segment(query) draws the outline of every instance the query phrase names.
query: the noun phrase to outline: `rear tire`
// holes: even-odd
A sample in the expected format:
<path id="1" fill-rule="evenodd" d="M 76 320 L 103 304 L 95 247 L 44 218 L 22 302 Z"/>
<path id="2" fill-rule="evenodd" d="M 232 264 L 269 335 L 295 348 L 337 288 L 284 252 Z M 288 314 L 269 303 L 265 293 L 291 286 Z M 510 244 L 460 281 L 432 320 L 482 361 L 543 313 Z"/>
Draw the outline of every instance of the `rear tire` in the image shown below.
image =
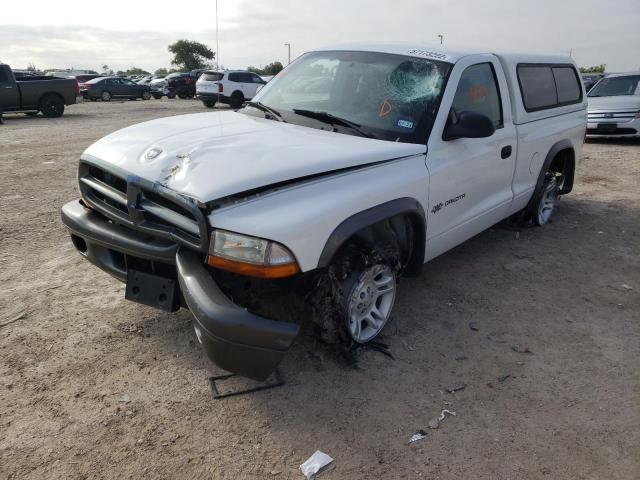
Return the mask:
<path id="1" fill-rule="evenodd" d="M 103 91 L 101 94 L 101 100 L 105 102 L 109 102 L 112 98 L 112 97 L 111 93 L 107 91 Z"/>
<path id="2" fill-rule="evenodd" d="M 180 99 L 187 99 L 188 97 L 189 96 L 185 93 L 179 93 L 178 96 Z"/>
<path id="3" fill-rule="evenodd" d="M 146 91 L 142 93 L 142 99 L 145 100 L 150 100 L 151 96 L 150 92 Z"/>
<path id="4" fill-rule="evenodd" d="M 50 118 L 57 118 L 63 115 L 65 106 L 63 101 L 58 95 L 50 94 L 43 97 L 40 103 L 40 109 L 45 117 Z"/>
<path id="5" fill-rule="evenodd" d="M 235 109 L 237 109 L 241 107 L 245 100 L 243 95 L 242 92 L 236 91 L 231 95 L 230 102 L 230 106 Z"/>
<path id="6" fill-rule="evenodd" d="M 551 172 L 547 172 L 545 176 L 543 187 L 539 198 L 536 204 L 535 209 L 532 213 L 533 222 L 537 225 L 541 226 L 551 222 L 551 219 L 557 208 L 560 197 L 559 194 L 560 186 L 562 183 L 558 178 L 558 174 Z"/>
<path id="7" fill-rule="evenodd" d="M 207 100 L 202 102 L 205 107 L 212 109 L 215 107 L 216 102 L 211 100 Z"/>
<path id="8" fill-rule="evenodd" d="M 162 95 L 160 94 L 154 94 L 156 93 L 152 94 L 153 98 L 157 100 L 162 98 Z"/>

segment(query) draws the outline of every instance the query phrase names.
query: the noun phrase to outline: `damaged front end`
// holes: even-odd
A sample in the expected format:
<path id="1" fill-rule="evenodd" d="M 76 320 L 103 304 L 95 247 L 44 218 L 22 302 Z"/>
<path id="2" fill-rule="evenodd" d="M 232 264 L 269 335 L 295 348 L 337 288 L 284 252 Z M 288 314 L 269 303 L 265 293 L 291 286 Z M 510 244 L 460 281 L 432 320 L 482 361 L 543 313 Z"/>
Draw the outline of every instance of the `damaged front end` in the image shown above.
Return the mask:
<path id="1" fill-rule="evenodd" d="M 80 162 L 79 177 L 82 200 L 69 202 L 61 211 L 62 221 L 70 232 L 74 246 L 89 261 L 127 284 L 127 298 L 142 303 L 169 311 L 175 311 L 181 306 L 188 306 L 194 317 L 194 326 L 197 337 L 209 359 L 225 370 L 257 380 L 265 380 L 291 347 L 300 330 L 299 322 L 276 321 L 255 314 L 233 303 L 216 282 L 216 272 L 225 275 L 212 260 L 209 243 L 212 235 L 203 212 L 196 202 L 160 185 L 131 176 L 123 178 L 87 162 Z M 262 267 L 266 274 L 297 271 L 278 265 L 269 266 L 266 260 Z M 268 252 L 277 251 L 276 247 L 269 246 Z M 220 257 L 228 263 L 234 261 Z"/>

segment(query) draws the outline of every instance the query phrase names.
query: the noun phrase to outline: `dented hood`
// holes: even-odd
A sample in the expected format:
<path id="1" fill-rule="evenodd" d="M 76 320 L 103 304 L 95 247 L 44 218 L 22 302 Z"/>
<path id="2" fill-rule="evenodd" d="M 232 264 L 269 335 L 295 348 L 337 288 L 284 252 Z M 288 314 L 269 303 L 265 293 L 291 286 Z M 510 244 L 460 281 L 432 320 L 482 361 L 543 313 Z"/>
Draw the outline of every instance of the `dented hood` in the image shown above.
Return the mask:
<path id="1" fill-rule="evenodd" d="M 114 172 L 124 176 L 133 174 L 148 180 L 161 183 L 169 188 L 204 202 L 249 190 L 297 178 L 426 152 L 426 146 L 377 140 L 326 131 L 274 121 L 229 111 L 194 114 L 163 118 L 142 123 L 114 132 L 90 146 L 82 156 L 104 164 Z"/>

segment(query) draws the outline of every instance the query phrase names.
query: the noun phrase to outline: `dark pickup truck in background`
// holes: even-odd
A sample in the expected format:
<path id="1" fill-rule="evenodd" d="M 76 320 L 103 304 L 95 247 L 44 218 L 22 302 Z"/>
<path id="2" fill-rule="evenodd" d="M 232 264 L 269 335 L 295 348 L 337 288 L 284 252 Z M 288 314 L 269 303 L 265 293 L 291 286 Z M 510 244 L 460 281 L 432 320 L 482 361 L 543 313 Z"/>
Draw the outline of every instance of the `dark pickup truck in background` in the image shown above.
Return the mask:
<path id="1" fill-rule="evenodd" d="M 80 94 L 78 82 L 74 79 L 65 79 L 53 77 L 39 76 L 20 77 L 20 81 L 16 79 L 9 65 L 0 64 L 0 104 L 4 112 L 22 112 L 34 115 L 41 111 L 44 116 L 52 118 L 62 116 L 66 105 L 70 105 L 82 101 Z"/>

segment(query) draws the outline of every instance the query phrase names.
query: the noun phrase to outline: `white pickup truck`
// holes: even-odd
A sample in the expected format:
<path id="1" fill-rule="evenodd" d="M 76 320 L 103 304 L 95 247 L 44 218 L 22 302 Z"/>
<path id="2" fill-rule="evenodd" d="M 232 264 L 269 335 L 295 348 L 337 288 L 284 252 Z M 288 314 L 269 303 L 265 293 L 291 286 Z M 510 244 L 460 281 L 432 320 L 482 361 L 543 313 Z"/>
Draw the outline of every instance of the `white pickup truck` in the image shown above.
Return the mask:
<path id="1" fill-rule="evenodd" d="M 568 57 L 459 52 L 416 46 L 385 45 L 344 47 L 307 53 L 292 63 L 240 110 L 185 115 L 149 121 L 110 134 L 89 147 L 81 157 L 78 176 L 81 199 L 63 206 L 62 217 L 80 254 L 126 284 L 126 298 L 174 312 L 183 305 L 193 312 L 195 333 L 210 359 L 225 369 L 255 379 L 265 379 L 284 356 L 298 334 L 303 319 L 269 318 L 239 302 L 228 284 L 239 282 L 250 292 L 266 287 L 304 294 L 313 307 L 325 327 L 330 324 L 351 342 L 367 343 L 380 333 L 391 316 L 399 276 L 417 276 L 421 265 L 511 215 L 543 225 L 549 221 L 559 197 L 572 191 L 576 162 L 580 158 L 586 127 L 586 96 L 574 61 Z M 325 279 L 331 285 L 319 300 L 313 294 Z M 272 301 L 281 303 L 286 296 L 273 295 Z"/>

